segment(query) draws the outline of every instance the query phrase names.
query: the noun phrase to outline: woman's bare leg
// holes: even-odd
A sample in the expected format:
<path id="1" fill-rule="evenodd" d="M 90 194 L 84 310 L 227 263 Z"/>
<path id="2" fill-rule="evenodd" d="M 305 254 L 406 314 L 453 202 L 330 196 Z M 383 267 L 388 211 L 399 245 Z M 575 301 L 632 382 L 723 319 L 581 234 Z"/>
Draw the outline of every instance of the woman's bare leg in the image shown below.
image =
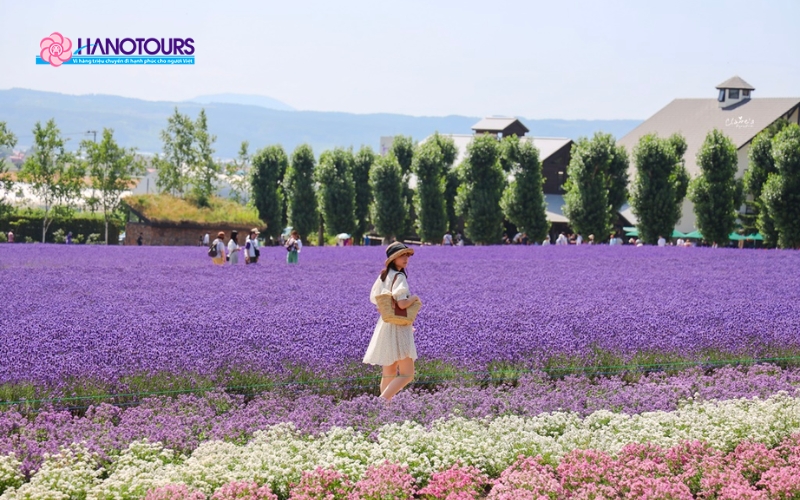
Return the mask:
<path id="1" fill-rule="evenodd" d="M 382 394 L 391 382 L 393 380 L 397 378 L 398 370 L 398 362 L 396 362 L 391 365 L 385 366 L 382 367 L 382 376 L 380 386 L 380 390 Z"/>
<path id="2" fill-rule="evenodd" d="M 397 364 L 399 373 L 388 385 L 382 392 L 381 396 L 388 402 L 403 388 L 411 382 L 412 382 L 414 375 L 414 360 L 410 358 L 406 358 L 395 363 Z"/>

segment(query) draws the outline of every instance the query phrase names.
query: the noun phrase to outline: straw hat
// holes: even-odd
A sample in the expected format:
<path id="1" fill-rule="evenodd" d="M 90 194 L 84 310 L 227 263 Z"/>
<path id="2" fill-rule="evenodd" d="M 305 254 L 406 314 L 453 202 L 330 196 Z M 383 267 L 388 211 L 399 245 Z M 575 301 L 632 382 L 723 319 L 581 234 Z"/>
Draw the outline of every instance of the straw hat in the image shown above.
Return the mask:
<path id="1" fill-rule="evenodd" d="M 403 255 L 414 255 L 414 250 L 408 247 L 404 244 L 400 242 L 395 242 L 386 247 L 386 253 L 387 259 L 384 265 L 388 267 L 391 262 L 397 258 Z"/>
<path id="2" fill-rule="evenodd" d="M 220 231 L 217 236 L 219 237 L 217 238 L 224 238 L 225 235 L 224 232 Z"/>
<path id="3" fill-rule="evenodd" d="M 260 233 L 260 231 L 256 228 L 252 228 L 254 229 L 251 229 L 250 233 L 255 233 L 257 235 L 261 234 Z"/>

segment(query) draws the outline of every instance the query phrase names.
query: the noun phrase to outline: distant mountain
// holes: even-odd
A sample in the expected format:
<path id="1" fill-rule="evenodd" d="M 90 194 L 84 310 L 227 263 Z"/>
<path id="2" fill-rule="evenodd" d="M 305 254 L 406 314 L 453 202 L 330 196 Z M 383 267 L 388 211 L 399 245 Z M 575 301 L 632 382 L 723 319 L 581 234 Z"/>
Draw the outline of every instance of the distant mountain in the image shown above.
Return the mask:
<path id="1" fill-rule="evenodd" d="M 214 103 L 246 105 L 251 106 L 257 106 L 269 109 L 288 111 L 294 111 L 295 109 L 287 104 L 267 96 L 235 94 L 215 94 L 211 95 L 198 96 L 187 101 L 192 102 L 206 104 Z"/>
<path id="2" fill-rule="evenodd" d="M 70 95 L 21 89 L 0 90 L 0 121 L 5 121 L 18 138 L 20 147 L 32 144 L 31 130 L 36 122 L 54 118 L 62 133 L 69 138 L 68 148 L 76 149 L 80 140 L 91 137 L 84 132 L 91 130 L 101 131 L 105 127 L 114 129 L 116 141 L 127 147 L 137 147 L 140 152 L 156 153 L 161 151 L 160 131 L 165 128 L 168 117 L 176 107 L 183 113 L 195 117 L 202 107 L 206 110 L 210 132 L 217 135 L 216 154 L 224 158 L 235 158 L 242 140 L 248 140 L 252 151 L 271 144 L 281 144 L 289 154 L 301 143 L 309 143 L 317 155 L 328 148 L 368 145 L 378 152 L 381 137 L 402 134 L 420 140 L 435 132 L 469 134 L 478 117 L 455 116 L 437 117 L 417 117 L 395 114 L 357 114 L 337 112 L 293 111 L 270 109 L 259 106 L 241 104 L 149 101 L 108 95 Z M 530 120 L 521 118 L 534 136 L 575 138 L 592 135 L 596 131 L 612 132 L 618 139 L 639 124 L 640 120 Z"/>

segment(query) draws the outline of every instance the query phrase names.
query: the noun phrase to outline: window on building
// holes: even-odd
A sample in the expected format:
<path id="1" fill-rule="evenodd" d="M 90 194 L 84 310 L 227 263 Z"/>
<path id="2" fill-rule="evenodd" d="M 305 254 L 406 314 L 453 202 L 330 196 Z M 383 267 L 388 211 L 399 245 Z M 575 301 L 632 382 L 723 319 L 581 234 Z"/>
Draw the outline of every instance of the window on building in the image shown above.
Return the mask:
<path id="1" fill-rule="evenodd" d="M 739 99 L 740 94 L 740 90 L 738 89 L 729 89 L 729 98 L 732 99 Z"/>
<path id="2" fill-rule="evenodd" d="M 719 102 L 724 102 L 725 100 L 725 89 L 720 89 L 718 99 Z"/>
<path id="3" fill-rule="evenodd" d="M 742 91 L 743 98 L 744 97 L 750 97 L 750 90 L 746 89 Z"/>

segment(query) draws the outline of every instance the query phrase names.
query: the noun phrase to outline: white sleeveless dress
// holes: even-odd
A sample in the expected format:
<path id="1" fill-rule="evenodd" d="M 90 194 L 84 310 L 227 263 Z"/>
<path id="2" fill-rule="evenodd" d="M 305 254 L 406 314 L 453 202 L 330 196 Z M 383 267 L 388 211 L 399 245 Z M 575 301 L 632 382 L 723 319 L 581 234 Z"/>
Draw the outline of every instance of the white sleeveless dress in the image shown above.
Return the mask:
<path id="1" fill-rule="evenodd" d="M 406 358 L 417 359 L 417 354 L 414 339 L 413 325 L 403 326 L 387 323 L 379 318 L 363 361 L 365 363 L 375 365 L 387 366 Z M 377 306 L 376 296 L 384 291 L 389 289 L 396 274 L 398 274 L 392 289 L 392 294 L 396 300 L 402 300 L 410 297 L 408 285 L 405 274 L 390 269 L 385 281 L 381 281 L 379 276 L 373 286 L 370 295 L 370 301 Z"/>

